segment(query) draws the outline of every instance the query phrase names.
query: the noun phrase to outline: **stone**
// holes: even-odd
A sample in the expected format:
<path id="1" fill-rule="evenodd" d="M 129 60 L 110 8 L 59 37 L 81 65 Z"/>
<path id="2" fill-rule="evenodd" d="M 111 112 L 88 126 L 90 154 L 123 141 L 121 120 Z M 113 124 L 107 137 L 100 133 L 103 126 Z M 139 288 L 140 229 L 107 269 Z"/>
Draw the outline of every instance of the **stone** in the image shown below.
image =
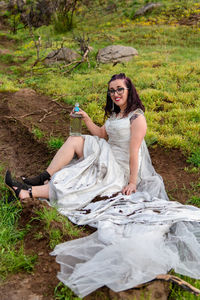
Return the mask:
<path id="1" fill-rule="evenodd" d="M 134 18 L 138 17 L 139 16 L 143 15 L 152 10 L 161 6 L 161 4 L 159 3 L 149 3 L 147 4 L 141 8 L 135 13 Z"/>
<path id="2" fill-rule="evenodd" d="M 103 63 L 112 63 L 125 62 L 131 60 L 133 57 L 134 56 L 138 55 L 138 53 L 136 49 L 132 47 L 125 46 L 119 45 L 111 45 L 99 50 L 97 56 L 97 61 Z"/>
<path id="3" fill-rule="evenodd" d="M 70 63 L 76 60 L 81 58 L 81 57 L 78 53 L 74 51 L 69 48 L 64 47 L 57 50 L 50 52 L 45 59 L 44 63 L 48 65 L 48 64 L 52 64 L 58 62 L 63 62 Z"/>

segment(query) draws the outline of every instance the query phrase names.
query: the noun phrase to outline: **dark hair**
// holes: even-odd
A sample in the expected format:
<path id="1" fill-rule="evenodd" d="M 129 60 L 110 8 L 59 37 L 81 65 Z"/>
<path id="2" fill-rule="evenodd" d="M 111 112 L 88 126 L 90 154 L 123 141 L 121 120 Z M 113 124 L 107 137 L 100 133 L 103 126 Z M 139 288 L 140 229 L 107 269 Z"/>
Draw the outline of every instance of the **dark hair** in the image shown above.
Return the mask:
<path id="1" fill-rule="evenodd" d="M 141 110 L 145 111 L 145 108 L 141 101 L 133 84 L 130 78 L 126 77 L 127 76 L 123 73 L 119 73 L 121 74 L 117 74 L 113 75 L 108 83 L 108 85 L 113 81 L 119 79 L 123 79 L 128 89 L 128 91 L 127 106 L 124 113 L 126 115 L 130 112 L 135 110 L 138 108 L 143 109 Z M 119 113 L 120 111 L 120 107 L 115 104 L 112 100 L 107 90 L 107 97 L 105 109 L 105 115 L 108 116 L 112 114 L 114 112 Z M 113 107 L 113 103 L 114 105 L 114 110 Z"/>

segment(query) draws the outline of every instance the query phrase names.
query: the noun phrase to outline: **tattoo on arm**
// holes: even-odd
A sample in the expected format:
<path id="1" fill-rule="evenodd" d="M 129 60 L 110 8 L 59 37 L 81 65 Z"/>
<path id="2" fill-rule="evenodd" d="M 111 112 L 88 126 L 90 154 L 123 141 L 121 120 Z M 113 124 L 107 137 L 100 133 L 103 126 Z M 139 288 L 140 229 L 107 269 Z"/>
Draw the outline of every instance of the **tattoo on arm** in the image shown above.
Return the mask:
<path id="1" fill-rule="evenodd" d="M 139 114 L 134 114 L 130 119 L 130 123 L 131 125 L 133 121 L 137 118 L 138 118 Z"/>

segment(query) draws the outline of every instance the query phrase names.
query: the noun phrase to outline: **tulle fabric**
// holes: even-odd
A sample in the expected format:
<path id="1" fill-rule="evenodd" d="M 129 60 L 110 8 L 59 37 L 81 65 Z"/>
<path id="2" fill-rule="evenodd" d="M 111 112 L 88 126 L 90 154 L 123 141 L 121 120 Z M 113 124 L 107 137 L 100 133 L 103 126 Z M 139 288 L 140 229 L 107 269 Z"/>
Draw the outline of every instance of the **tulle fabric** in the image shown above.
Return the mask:
<path id="1" fill-rule="evenodd" d="M 105 285 L 117 292 L 131 288 L 153 279 L 160 274 L 166 273 L 173 268 L 176 272 L 196 278 L 200 278 L 200 210 L 195 207 L 169 201 L 165 189 L 162 178 L 153 168 L 145 141 L 142 142 L 139 152 L 139 166 L 137 184 L 137 192 L 129 196 L 122 195 L 120 192 L 123 186 L 128 183 L 129 165 L 130 117 L 135 113 L 143 114 L 140 110 L 132 113 L 126 118 L 120 119 L 114 114 L 106 123 L 106 130 L 109 136 L 108 142 L 97 137 L 84 136 L 84 159 L 73 162 L 54 175 L 50 183 L 50 197 L 51 205 L 55 205 L 60 212 L 76 224 L 83 225 L 87 224 L 96 228 L 97 231 L 89 236 L 57 245 L 51 254 L 56 256 L 56 260 L 60 265 L 59 279 L 79 296 L 84 297 L 100 287 Z M 108 196 L 106 200 L 92 202 L 93 198 L 98 195 Z M 111 195 L 118 192 L 116 196 Z"/>

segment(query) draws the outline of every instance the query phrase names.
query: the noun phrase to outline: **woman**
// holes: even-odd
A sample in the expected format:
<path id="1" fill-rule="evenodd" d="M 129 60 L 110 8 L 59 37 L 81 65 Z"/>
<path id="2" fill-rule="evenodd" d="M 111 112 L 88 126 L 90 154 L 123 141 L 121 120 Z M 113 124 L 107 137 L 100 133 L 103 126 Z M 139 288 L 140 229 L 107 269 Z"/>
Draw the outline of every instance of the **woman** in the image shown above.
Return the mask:
<path id="1" fill-rule="evenodd" d="M 112 77 L 108 84 L 108 90 L 105 111 L 109 117 L 102 127 L 96 126 L 85 112 L 81 110 L 83 120 L 92 135 L 84 135 L 80 137 L 69 137 L 65 143 L 57 153 L 46 171 L 34 178 L 23 180 L 28 184 L 23 184 L 12 180 L 11 173 L 7 171 L 5 181 L 11 190 L 21 199 L 31 196 L 50 199 L 50 205 L 55 205 L 60 213 L 67 216 L 72 222 L 81 225 L 88 224 L 98 229 L 95 233 L 86 237 L 61 244 L 56 247 L 52 255 L 57 255 L 57 261 L 62 266 L 58 278 L 78 295 L 83 297 L 100 287 L 106 285 L 114 291 L 119 291 L 131 288 L 139 284 L 149 281 L 173 268 L 176 272 L 196 278 L 200 278 L 200 210 L 194 207 L 184 206 L 179 203 L 168 200 L 162 179 L 154 170 L 144 139 L 147 127 L 144 115 L 144 108 L 130 79 L 123 74 L 117 74 Z M 107 197 L 98 201 L 92 201 L 98 195 Z M 74 154 L 79 158 L 73 160 Z M 44 185 L 46 180 L 50 181 Z"/>
<path id="2" fill-rule="evenodd" d="M 141 148 L 142 143 L 145 149 L 144 139 L 147 128 L 145 118 L 143 113 L 144 107 L 130 79 L 122 73 L 112 77 L 108 84 L 107 100 L 105 110 L 106 115 L 111 116 L 102 127 L 95 125 L 84 110 L 79 111 L 88 129 L 94 137 L 89 136 L 73 137 L 69 137 L 57 153 L 50 164 L 46 171 L 34 178 L 29 179 L 23 178 L 27 186 L 17 182 L 13 182 L 9 170 L 6 175 L 6 183 L 20 199 L 31 197 L 49 198 L 51 202 L 56 201 L 58 206 L 73 208 L 82 206 L 86 204 L 98 195 L 109 195 L 121 191 L 124 195 L 129 195 L 137 191 L 137 185 L 141 184 L 141 169 L 140 171 L 142 157 Z M 158 177 L 151 165 L 150 172 Z M 79 160 L 75 162 L 72 160 L 75 154 Z M 82 199 L 76 204 L 76 198 L 81 196 Z M 44 184 L 46 180 L 50 180 L 52 178 L 49 184 Z M 162 194 L 165 193 L 161 181 Z M 71 176 L 71 171 L 73 174 L 73 179 Z M 142 151 L 146 154 L 147 150 Z M 105 141 L 108 137 L 108 143 Z"/>

